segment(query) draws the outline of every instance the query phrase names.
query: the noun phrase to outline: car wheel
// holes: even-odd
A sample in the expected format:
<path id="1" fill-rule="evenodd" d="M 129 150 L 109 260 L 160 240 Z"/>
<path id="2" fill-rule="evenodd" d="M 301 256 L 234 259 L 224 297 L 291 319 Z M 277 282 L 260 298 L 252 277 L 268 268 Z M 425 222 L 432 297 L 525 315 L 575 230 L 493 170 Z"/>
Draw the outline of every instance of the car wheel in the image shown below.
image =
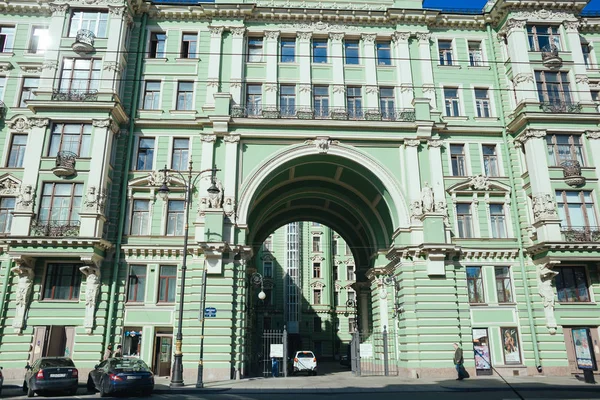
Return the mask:
<path id="1" fill-rule="evenodd" d="M 27 388 L 27 392 L 26 390 L 27 396 L 28 397 L 34 397 L 35 393 L 33 389 L 32 391 L 32 389 L 28 384 Z"/>
<path id="2" fill-rule="evenodd" d="M 100 383 L 99 387 L 99 391 L 100 397 L 107 397 L 108 394 L 105 390 L 104 380 L 103 379 Z"/>
<path id="3" fill-rule="evenodd" d="M 90 377 L 92 376 L 88 376 L 87 385 L 86 383 L 87 391 L 91 393 L 92 393 L 96 391 L 96 389 L 92 378 Z"/>
<path id="4" fill-rule="evenodd" d="M 27 391 L 27 384 L 24 380 L 22 387 L 23 394 L 24 393 L 28 392 Z"/>

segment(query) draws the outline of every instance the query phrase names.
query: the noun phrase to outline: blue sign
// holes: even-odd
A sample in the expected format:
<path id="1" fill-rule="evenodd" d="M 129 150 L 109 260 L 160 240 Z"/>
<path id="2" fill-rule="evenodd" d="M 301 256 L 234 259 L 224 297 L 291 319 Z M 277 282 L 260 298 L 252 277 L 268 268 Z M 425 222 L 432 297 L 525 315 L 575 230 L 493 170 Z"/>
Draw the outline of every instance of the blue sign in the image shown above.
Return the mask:
<path id="1" fill-rule="evenodd" d="M 215 318 L 217 313 L 217 309 L 213 307 L 206 307 L 204 311 L 204 317 L 207 318 Z"/>

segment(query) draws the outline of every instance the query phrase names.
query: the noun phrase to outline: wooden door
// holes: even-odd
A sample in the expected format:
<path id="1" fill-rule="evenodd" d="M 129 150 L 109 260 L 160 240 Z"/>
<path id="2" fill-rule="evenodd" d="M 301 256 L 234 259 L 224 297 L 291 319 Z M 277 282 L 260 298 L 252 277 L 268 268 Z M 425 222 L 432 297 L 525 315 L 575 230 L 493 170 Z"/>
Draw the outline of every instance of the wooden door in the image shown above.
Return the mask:
<path id="1" fill-rule="evenodd" d="M 45 350 L 47 330 L 47 326 L 38 326 L 34 328 L 33 344 L 29 362 L 31 366 L 37 359 L 38 359 L 44 356 Z"/>
<path id="2" fill-rule="evenodd" d="M 160 335 L 156 335 L 155 343 L 154 370 L 155 374 L 159 376 L 170 376 L 171 371 L 172 349 L 172 335 L 158 334 Z"/>
<path id="3" fill-rule="evenodd" d="M 65 327 L 65 336 L 66 338 L 65 343 L 64 356 L 67 357 L 72 358 L 73 356 L 74 339 L 75 333 L 75 328 L 73 327 Z"/>

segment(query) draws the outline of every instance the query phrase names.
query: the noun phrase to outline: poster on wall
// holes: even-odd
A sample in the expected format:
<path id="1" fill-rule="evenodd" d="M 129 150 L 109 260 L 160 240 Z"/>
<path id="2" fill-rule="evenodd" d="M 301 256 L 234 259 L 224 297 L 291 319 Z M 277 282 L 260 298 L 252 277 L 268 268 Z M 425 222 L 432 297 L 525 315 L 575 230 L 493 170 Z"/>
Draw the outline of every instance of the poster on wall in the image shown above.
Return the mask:
<path id="1" fill-rule="evenodd" d="M 476 370 L 477 375 L 492 375 L 490 352 L 489 346 L 488 331 L 484 328 L 479 329 L 472 329 L 474 355 Z"/>
<path id="2" fill-rule="evenodd" d="M 504 360 L 506 364 L 521 364 L 521 360 L 520 353 L 518 337 L 518 329 L 514 327 L 510 328 L 501 328 L 501 335 L 503 347 Z"/>
<path id="3" fill-rule="evenodd" d="M 579 369 L 595 369 L 595 360 L 593 355 L 591 351 L 591 343 L 588 328 L 573 328 L 572 333 L 573 341 L 575 349 L 576 359 L 577 365 Z"/>

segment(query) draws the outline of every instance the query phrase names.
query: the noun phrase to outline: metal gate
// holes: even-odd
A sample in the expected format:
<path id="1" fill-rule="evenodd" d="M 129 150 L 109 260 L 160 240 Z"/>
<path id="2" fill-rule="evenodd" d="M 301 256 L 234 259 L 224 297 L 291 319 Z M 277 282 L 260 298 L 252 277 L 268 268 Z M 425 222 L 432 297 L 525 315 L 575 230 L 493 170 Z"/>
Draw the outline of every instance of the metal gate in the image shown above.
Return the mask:
<path id="1" fill-rule="evenodd" d="M 372 376 L 376 375 L 383 376 L 397 376 L 399 373 L 397 362 L 398 357 L 397 352 L 396 333 L 388 332 L 385 328 L 383 332 L 363 333 L 354 332 L 352 337 L 351 344 L 351 363 L 353 375 L 362 376 Z"/>
<path id="2" fill-rule="evenodd" d="M 258 355 L 259 368 L 262 372 L 263 377 L 283 376 L 287 377 L 288 372 L 287 363 L 288 356 L 287 343 L 287 331 L 285 326 L 283 330 L 264 330 L 260 341 L 261 345 L 260 353 Z"/>

